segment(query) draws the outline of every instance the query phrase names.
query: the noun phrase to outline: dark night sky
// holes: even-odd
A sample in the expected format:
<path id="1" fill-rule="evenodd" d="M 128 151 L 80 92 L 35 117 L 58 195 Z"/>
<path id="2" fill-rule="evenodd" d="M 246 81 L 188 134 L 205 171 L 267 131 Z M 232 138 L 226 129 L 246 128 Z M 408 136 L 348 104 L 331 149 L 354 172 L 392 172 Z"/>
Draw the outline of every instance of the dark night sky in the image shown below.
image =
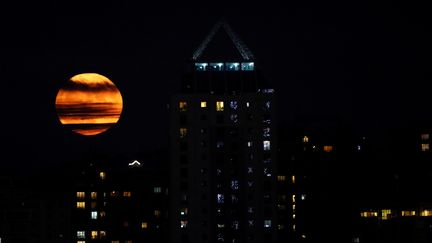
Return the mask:
<path id="1" fill-rule="evenodd" d="M 1 66 L 3 123 L 2 140 L 6 142 L 3 165 L 14 166 L 21 160 L 35 167 L 61 162 L 66 157 L 71 157 L 86 151 L 110 151 L 116 153 L 133 153 L 167 146 L 168 115 L 167 104 L 170 96 L 179 86 L 184 62 L 189 58 L 219 17 L 224 16 L 256 56 L 258 64 L 279 94 L 279 112 L 282 124 L 289 126 L 301 126 L 307 124 L 348 124 L 359 130 L 378 130 L 388 127 L 403 127 L 416 120 L 432 118 L 430 99 L 432 32 L 428 7 L 412 4 L 404 5 L 388 2 L 377 3 L 315 2 L 297 1 L 283 4 L 265 1 L 260 4 L 241 2 L 234 4 L 227 1 L 189 3 L 182 6 L 160 3 L 153 6 L 126 2 L 92 1 L 91 5 L 85 1 L 71 1 L 71 3 L 51 3 L 27 5 L 20 3 L 1 9 Z M 56 117 L 54 103 L 56 94 L 62 83 L 72 76 L 84 72 L 97 72 L 112 79 L 123 94 L 124 108 L 120 123 L 105 133 L 95 137 L 81 137 L 63 128 Z"/>

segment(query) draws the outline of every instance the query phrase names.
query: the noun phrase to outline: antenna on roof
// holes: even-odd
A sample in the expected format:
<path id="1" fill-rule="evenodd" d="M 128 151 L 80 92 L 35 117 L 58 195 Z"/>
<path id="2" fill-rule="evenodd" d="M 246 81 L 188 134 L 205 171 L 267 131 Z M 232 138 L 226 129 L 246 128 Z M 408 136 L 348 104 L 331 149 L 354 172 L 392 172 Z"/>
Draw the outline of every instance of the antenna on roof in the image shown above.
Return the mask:
<path id="1" fill-rule="evenodd" d="M 222 17 L 213 27 L 209 33 L 199 47 L 197 48 L 192 57 L 193 60 L 197 60 L 203 53 L 206 48 L 217 32 L 222 27 L 228 35 L 235 46 L 245 61 L 246 60 L 253 60 L 254 56 L 250 50 L 233 30 L 226 20 Z"/>

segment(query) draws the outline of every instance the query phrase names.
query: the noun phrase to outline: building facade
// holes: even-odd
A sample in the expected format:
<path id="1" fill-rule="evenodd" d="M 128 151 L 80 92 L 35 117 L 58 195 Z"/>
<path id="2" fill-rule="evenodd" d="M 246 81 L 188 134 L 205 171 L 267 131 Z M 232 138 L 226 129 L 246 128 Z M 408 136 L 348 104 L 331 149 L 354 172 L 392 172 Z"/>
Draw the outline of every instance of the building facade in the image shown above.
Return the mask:
<path id="1" fill-rule="evenodd" d="M 170 103 L 171 121 L 170 131 L 171 135 L 170 232 L 170 242 L 188 243 L 203 242 L 276 242 L 276 173 L 275 169 L 277 145 L 275 126 L 275 103 L 274 90 L 267 86 L 261 76 L 251 53 L 235 34 L 224 20 L 218 22 L 193 56 L 183 81 L 182 93 L 173 95 Z M 217 42 L 211 43 L 225 33 L 225 39 L 231 40 L 231 45 L 236 47 L 236 53 L 227 53 Z M 204 55 L 210 44 L 215 44 L 217 57 Z M 231 54 L 241 54 L 232 58 Z M 227 57 L 221 56 L 225 52 Z"/>

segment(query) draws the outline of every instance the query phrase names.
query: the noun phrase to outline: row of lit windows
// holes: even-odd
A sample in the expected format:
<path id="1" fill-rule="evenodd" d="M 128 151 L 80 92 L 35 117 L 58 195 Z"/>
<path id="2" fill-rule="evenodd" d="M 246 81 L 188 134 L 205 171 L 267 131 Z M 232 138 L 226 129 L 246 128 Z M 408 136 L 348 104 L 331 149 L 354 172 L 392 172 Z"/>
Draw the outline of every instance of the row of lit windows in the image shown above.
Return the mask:
<path id="1" fill-rule="evenodd" d="M 391 209 L 382 209 L 380 213 L 380 217 L 382 220 L 386 220 L 391 218 L 393 215 Z M 360 216 L 366 218 L 374 217 L 378 217 L 379 214 L 378 211 L 365 211 L 360 213 Z M 415 216 L 417 215 L 417 211 L 415 210 L 403 210 L 400 212 L 401 216 L 406 217 Z M 420 212 L 420 216 L 423 217 L 432 217 L 432 210 L 431 210 L 425 209 L 427 210 L 421 210 Z"/>
<path id="2" fill-rule="evenodd" d="M 243 63 L 235 62 L 228 62 L 224 63 L 222 62 L 218 62 L 216 63 L 195 63 L 195 70 L 198 71 L 253 71 L 254 69 L 254 62 L 241 62 Z"/>
<path id="3" fill-rule="evenodd" d="M 216 101 L 215 106 L 216 111 L 224 111 L 225 107 L 225 105 L 224 101 Z M 179 110 L 182 111 L 187 111 L 188 103 L 185 101 L 180 101 L 179 104 Z M 231 101 L 227 103 L 229 104 L 229 107 L 233 110 L 237 110 L 239 106 L 238 101 Z M 265 101 L 263 107 L 265 110 L 269 110 L 271 106 L 271 102 L 269 101 Z M 200 101 L 200 108 L 204 109 L 208 107 L 207 101 Z M 245 105 L 248 109 L 250 106 L 250 102 L 245 102 Z"/>
<path id="4" fill-rule="evenodd" d="M 286 176 L 284 175 L 278 175 L 277 177 L 277 181 L 282 182 L 286 181 Z M 296 184 L 295 183 L 296 178 L 294 174 L 293 176 L 292 174 L 291 179 L 292 184 Z"/>
<path id="5" fill-rule="evenodd" d="M 106 238 L 106 231 L 91 231 L 90 234 L 91 239 L 98 239 L 98 238 L 102 239 Z M 86 238 L 86 234 L 85 231 L 77 231 L 77 238 L 80 239 L 84 239 Z"/>
<path id="6" fill-rule="evenodd" d="M 179 136 L 180 138 L 184 138 L 186 137 L 188 133 L 188 129 L 184 127 L 180 128 L 179 129 Z M 266 138 L 270 137 L 270 128 L 268 127 L 264 127 L 262 130 L 262 136 Z M 252 147 L 253 143 L 252 141 L 248 141 L 246 145 L 248 146 L 246 147 Z M 200 132 L 202 133 L 206 133 L 206 129 L 205 131 L 203 127 Z M 222 130 L 220 133 L 221 133 L 224 131 Z"/>
<path id="7" fill-rule="evenodd" d="M 77 199 L 84 199 L 85 197 L 85 192 L 77 192 L 76 195 L 77 195 Z M 129 191 L 124 191 L 123 193 L 123 197 L 131 197 L 131 192 Z M 97 192 L 92 192 L 90 193 L 91 199 L 97 199 Z M 119 196 L 117 191 L 112 191 L 111 193 L 110 191 L 110 196 L 113 197 Z M 108 195 L 105 193 L 103 194 L 104 198 Z"/>
<path id="8" fill-rule="evenodd" d="M 271 228 L 272 226 L 272 220 L 268 219 L 267 219 L 263 221 L 263 227 L 266 228 Z M 180 228 L 182 229 L 186 229 L 188 226 L 189 221 L 187 220 L 180 220 Z M 240 228 L 240 224 L 239 221 L 235 220 L 234 220 L 231 225 L 231 228 L 237 230 Z M 248 224 L 247 222 L 248 227 L 254 227 L 255 225 L 255 220 L 248 220 Z M 225 224 L 221 223 L 219 224 L 217 224 L 217 228 L 220 229 L 225 228 Z"/>

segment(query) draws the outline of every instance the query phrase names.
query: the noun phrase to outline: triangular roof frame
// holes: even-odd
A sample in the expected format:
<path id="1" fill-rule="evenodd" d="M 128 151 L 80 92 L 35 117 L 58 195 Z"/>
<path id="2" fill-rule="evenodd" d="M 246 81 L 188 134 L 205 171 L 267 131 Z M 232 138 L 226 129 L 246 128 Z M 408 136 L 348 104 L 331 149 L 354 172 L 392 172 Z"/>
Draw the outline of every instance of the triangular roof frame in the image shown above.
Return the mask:
<path id="1" fill-rule="evenodd" d="M 223 18 L 216 23 L 199 47 L 196 50 L 193 54 L 192 59 L 194 60 L 198 60 L 202 55 L 209 44 L 215 35 L 221 28 L 222 27 L 228 35 L 238 51 L 240 53 L 244 60 L 254 60 L 254 56 L 250 50 L 233 30 L 226 20 Z"/>

